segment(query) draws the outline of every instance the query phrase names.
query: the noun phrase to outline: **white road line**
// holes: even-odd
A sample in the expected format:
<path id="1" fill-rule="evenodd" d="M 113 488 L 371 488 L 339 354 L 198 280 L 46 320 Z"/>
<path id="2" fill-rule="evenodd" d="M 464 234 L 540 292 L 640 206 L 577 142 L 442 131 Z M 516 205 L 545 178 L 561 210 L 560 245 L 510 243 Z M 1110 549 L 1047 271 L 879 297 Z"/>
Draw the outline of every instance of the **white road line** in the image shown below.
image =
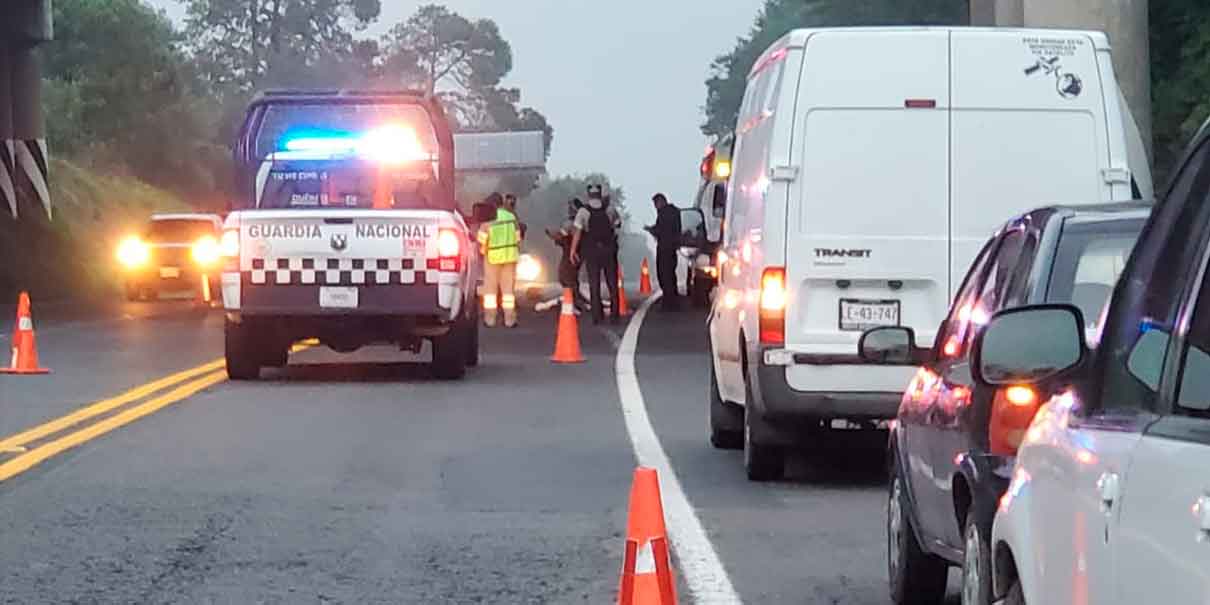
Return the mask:
<path id="1" fill-rule="evenodd" d="M 638 463 L 657 470 L 670 539 L 694 604 L 740 604 L 741 600 L 733 587 L 729 578 L 695 511 L 685 494 L 649 419 L 644 399 L 639 385 L 634 362 L 640 329 L 648 310 L 659 298 L 658 293 L 644 302 L 629 323 L 616 356 L 616 373 L 621 405 L 626 425 Z"/>

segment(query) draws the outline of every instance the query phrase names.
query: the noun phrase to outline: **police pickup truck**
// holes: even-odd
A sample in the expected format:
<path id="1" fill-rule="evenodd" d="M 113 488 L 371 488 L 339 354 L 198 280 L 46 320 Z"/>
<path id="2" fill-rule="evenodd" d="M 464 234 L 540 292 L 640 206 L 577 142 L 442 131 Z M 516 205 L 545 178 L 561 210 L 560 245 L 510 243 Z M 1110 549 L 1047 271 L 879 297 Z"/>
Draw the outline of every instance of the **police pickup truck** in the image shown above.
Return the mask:
<path id="1" fill-rule="evenodd" d="M 293 342 L 313 337 L 337 352 L 351 352 L 369 344 L 388 344 L 419 353 L 425 339 L 432 343 L 432 375 L 442 379 L 460 379 L 478 360 L 478 307 L 475 289 L 481 265 L 471 232 L 454 200 L 454 139 L 441 105 L 430 97 L 404 92 L 293 91 L 261 94 L 250 104 L 235 147 L 239 199 L 225 221 L 220 247 L 224 258 L 222 292 L 225 309 L 225 352 L 228 375 L 237 380 L 258 379 L 262 367 L 283 367 Z"/>

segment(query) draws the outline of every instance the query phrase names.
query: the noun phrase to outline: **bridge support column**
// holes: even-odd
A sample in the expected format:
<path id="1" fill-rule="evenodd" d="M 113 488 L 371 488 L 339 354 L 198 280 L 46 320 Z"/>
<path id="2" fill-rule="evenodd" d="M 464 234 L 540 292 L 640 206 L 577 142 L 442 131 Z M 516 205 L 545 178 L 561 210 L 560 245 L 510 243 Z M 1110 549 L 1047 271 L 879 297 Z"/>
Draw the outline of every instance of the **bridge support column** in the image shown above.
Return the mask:
<path id="1" fill-rule="evenodd" d="M 1150 75 L 1148 0 L 970 0 L 971 25 L 993 26 L 1091 29 L 1105 31 L 1111 40 L 1115 72 L 1151 157 L 1152 113 Z"/>

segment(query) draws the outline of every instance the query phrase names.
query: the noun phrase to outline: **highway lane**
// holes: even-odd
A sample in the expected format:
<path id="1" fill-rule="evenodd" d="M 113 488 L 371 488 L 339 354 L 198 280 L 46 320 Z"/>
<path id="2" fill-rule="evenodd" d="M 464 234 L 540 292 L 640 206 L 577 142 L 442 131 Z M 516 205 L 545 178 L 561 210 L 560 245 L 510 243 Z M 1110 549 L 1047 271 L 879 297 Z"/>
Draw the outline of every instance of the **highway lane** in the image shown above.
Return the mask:
<path id="1" fill-rule="evenodd" d="M 319 348 L 296 353 L 289 369 L 269 372 L 261 383 L 224 382 L 76 447 L 0 484 L 0 602 L 184 603 L 549 603 L 608 602 L 616 591 L 629 484 L 635 461 L 619 407 L 613 360 L 622 330 L 581 327 L 588 364 L 558 367 L 547 361 L 553 341 L 553 317 L 528 314 L 518 331 L 484 331 L 484 364 L 460 383 L 435 382 L 412 356 L 378 348 L 347 357 Z M 880 446 L 838 456 L 839 464 L 797 457 L 788 481 L 759 486 L 744 480 L 738 453 L 712 450 L 705 439 L 705 328 L 698 313 L 650 314 L 640 333 L 635 365 L 652 424 L 743 603 L 885 603 L 882 470 Z M 52 377 L 0 381 L 1 437 L 97 399 L 221 356 L 221 316 L 168 306 L 152 306 L 142 320 L 49 320 L 39 334 L 44 355 L 57 372 Z"/>

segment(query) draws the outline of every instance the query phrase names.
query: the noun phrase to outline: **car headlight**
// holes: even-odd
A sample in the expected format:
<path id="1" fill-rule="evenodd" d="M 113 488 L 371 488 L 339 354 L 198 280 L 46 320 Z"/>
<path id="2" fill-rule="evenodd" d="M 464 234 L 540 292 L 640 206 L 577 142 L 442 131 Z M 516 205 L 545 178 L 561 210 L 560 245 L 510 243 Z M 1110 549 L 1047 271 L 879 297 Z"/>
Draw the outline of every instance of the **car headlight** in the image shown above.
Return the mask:
<path id="1" fill-rule="evenodd" d="M 128 269 L 133 269 L 138 268 L 148 263 L 150 259 L 150 249 L 142 240 L 135 236 L 131 236 L 123 240 L 119 245 L 117 251 L 117 258 L 120 263 Z"/>
<path id="2" fill-rule="evenodd" d="M 541 275 L 542 269 L 540 262 L 533 256 L 527 254 L 521 256 L 518 262 L 516 270 L 517 278 L 523 281 L 537 281 Z"/>
<path id="3" fill-rule="evenodd" d="M 221 255 L 220 247 L 218 242 L 213 236 L 205 236 L 198 240 L 193 246 L 191 250 L 191 255 L 194 261 L 199 265 L 204 267 L 208 267 L 217 263 Z"/>

